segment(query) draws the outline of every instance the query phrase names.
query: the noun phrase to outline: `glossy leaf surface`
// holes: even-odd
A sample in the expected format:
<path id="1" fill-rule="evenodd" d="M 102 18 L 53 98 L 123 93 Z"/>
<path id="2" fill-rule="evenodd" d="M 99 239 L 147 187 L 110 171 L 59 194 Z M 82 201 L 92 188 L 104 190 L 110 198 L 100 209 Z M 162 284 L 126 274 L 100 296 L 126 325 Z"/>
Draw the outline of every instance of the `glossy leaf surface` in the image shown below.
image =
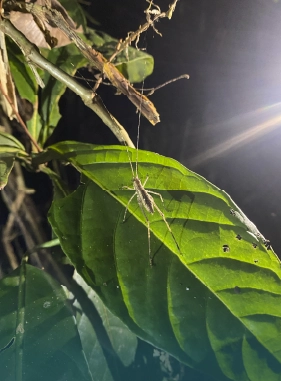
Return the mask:
<path id="1" fill-rule="evenodd" d="M 157 212 L 149 216 L 151 235 L 151 243 L 155 266 L 151 268 L 148 260 L 147 223 L 135 199 L 128 203 L 134 192 L 122 189 L 123 185 L 130 186 L 132 175 L 128 159 L 128 151 L 133 163 L 136 159 L 136 151 L 117 146 L 103 147 L 73 142 L 64 142 L 51 147 L 41 159 L 58 158 L 69 161 L 90 180 L 67 197 L 54 202 L 50 214 L 50 221 L 65 252 L 87 283 L 96 290 L 106 305 L 139 336 L 171 353 L 185 363 L 200 370 L 204 369 L 216 379 L 253 380 L 254 364 L 245 361 L 250 357 L 265 356 L 264 366 L 268 366 L 268 375 L 273 369 L 281 371 L 281 346 L 278 334 L 281 321 L 281 304 L 280 263 L 272 250 L 268 250 L 247 228 L 241 221 L 230 214 L 230 209 L 240 211 L 228 195 L 201 177 L 190 171 L 175 161 L 152 153 L 138 151 L 139 177 L 143 180 L 150 174 L 145 188 L 162 194 L 164 206 L 155 194 L 154 201 L 163 212 L 180 247 L 179 252 L 162 218 Z M 126 222 L 122 222 L 126 205 L 128 212 Z"/>

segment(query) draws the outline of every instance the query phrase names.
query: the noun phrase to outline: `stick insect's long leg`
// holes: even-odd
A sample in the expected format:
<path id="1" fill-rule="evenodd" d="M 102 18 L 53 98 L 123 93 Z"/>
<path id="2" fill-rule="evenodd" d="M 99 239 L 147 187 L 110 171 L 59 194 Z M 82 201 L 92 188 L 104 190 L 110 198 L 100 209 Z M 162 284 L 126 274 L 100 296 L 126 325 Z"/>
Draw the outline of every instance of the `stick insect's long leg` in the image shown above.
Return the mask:
<path id="1" fill-rule="evenodd" d="M 153 265 L 153 259 L 151 255 L 151 248 L 150 233 L 150 223 L 148 219 L 147 218 L 147 223 L 148 235 L 148 239 L 149 255 L 149 263 L 152 268 Z"/>
<path id="2" fill-rule="evenodd" d="M 147 224 L 148 234 L 148 240 L 149 256 L 149 263 L 152 268 L 153 265 L 153 259 L 151 255 L 151 250 L 150 233 L 150 224 L 149 220 L 146 215 L 145 211 L 141 202 L 139 202 L 139 206 L 145 218 Z"/>
<path id="3" fill-rule="evenodd" d="M 154 194 L 158 196 L 159 196 L 160 199 L 164 207 L 164 203 L 162 195 L 160 193 L 148 190 L 146 190 L 147 193 Z"/>
<path id="4" fill-rule="evenodd" d="M 142 185 L 144 188 L 149 178 L 148 174 L 143 184 Z"/>
<path id="5" fill-rule="evenodd" d="M 156 204 L 154 201 L 154 206 L 157 211 L 162 218 L 166 225 L 175 243 L 180 254 L 182 254 L 178 243 L 168 223 L 166 219 L 164 214 L 163 213 Z"/>
<path id="6" fill-rule="evenodd" d="M 129 205 L 133 199 L 137 194 L 137 192 L 135 192 L 131 197 L 128 202 L 126 206 L 125 212 L 124 213 L 123 222 L 125 221 L 127 212 L 128 210 Z M 135 190 L 128 187 L 125 188 L 124 186 L 125 189 L 133 190 Z"/>

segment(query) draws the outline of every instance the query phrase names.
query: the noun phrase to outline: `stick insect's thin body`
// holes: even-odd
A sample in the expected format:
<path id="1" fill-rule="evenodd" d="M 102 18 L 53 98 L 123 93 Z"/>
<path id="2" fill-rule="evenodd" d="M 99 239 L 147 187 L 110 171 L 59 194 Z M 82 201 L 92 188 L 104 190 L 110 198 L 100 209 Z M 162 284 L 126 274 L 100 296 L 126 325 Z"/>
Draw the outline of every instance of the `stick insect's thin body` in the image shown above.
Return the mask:
<path id="1" fill-rule="evenodd" d="M 165 223 L 180 253 L 181 253 L 179 246 L 171 229 L 166 219 L 164 214 L 154 201 L 152 194 L 159 196 L 162 203 L 164 205 L 163 199 L 160 193 L 144 189 L 149 177 L 147 176 L 143 184 L 138 176 L 138 156 L 139 136 L 140 128 L 141 108 L 142 104 L 140 104 L 139 113 L 138 127 L 137 136 L 137 145 L 136 147 L 137 151 L 135 171 L 134 171 L 133 167 L 128 150 L 127 150 L 130 164 L 133 176 L 133 188 L 131 187 L 123 186 L 123 189 L 131 190 L 135 192 L 134 193 L 129 200 L 125 210 L 123 221 L 125 223 L 126 216 L 128 209 L 129 205 L 136 195 L 138 204 L 143 214 L 147 224 L 148 232 L 148 242 L 149 258 L 149 262 L 152 267 L 153 263 L 153 258 L 151 254 L 150 233 L 150 222 L 146 214 L 146 211 L 151 214 L 153 214 L 155 210 L 158 212 L 162 219 Z M 143 83 L 144 86 L 144 80 Z"/>
<path id="2" fill-rule="evenodd" d="M 168 223 L 166 219 L 164 214 L 156 204 L 151 194 L 154 194 L 160 197 L 162 203 L 164 204 L 162 196 L 160 193 L 149 190 L 147 190 L 144 188 L 146 184 L 149 177 L 147 176 L 143 184 L 137 175 L 133 179 L 133 188 L 125 186 L 122 188 L 135 191 L 135 192 L 130 199 L 126 207 L 124 215 L 123 222 L 125 221 L 129 205 L 135 196 L 137 197 L 138 204 L 146 220 L 148 231 L 148 240 L 149 258 L 149 262 L 152 267 L 153 263 L 153 258 L 151 254 L 150 235 L 150 222 L 146 214 L 145 210 L 151 214 L 153 214 L 155 210 L 157 211 L 165 223 L 180 253 L 180 248 Z"/>

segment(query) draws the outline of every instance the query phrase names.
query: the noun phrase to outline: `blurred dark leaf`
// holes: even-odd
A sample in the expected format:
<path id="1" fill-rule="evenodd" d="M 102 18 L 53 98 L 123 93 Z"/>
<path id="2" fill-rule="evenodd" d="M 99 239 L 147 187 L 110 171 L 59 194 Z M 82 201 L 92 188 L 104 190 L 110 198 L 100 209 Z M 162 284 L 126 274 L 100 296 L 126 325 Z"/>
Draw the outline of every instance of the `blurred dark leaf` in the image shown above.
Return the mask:
<path id="1" fill-rule="evenodd" d="M 14 339 L 11 346 L 0 354 L 1 379 L 7 381 L 19 380 L 26 381 L 70 380 L 92 381 L 84 355 L 75 323 L 64 290 L 50 275 L 34 267 L 23 264 L 22 266 L 0 281 L 0 323 L 1 329 L 0 348 L 3 348 Z"/>

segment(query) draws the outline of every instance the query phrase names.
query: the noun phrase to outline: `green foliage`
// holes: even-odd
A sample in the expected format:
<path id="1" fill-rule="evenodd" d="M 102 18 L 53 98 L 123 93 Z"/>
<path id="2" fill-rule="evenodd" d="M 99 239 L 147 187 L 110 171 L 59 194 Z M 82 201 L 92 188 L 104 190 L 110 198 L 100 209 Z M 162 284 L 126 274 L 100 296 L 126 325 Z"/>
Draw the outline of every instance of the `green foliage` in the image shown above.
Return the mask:
<path id="1" fill-rule="evenodd" d="M 66 86 L 61 82 L 56 80 L 47 72 L 39 71 L 45 87 L 40 90 L 31 70 L 27 64 L 25 59 L 17 45 L 8 38 L 7 46 L 10 59 L 10 65 L 13 78 L 17 89 L 21 97 L 32 103 L 33 107 L 33 114 L 31 119 L 27 123 L 28 128 L 31 135 L 42 147 L 56 127 L 61 117 L 59 109 L 59 100 L 66 90 Z M 142 51 L 129 47 L 128 49 L 117 56 L 115 63 L 120 72 L 133 83 L 140 82 L 152 73 L 154 65 L 154 61 L 152 56 Z M 65 72 L 73 76 L 79 68 L 86 66 L 88 62 L 81 54 L 74 44 L 70 44 L 66 46 L 50 50 L 42 49 L 42 54 L 51 62 Z M 90 44 L 103 53 L 106 58 L 110 58 L 116 48 L 118 41 L 107 34 L 88 28 L 86 34 L 81 36 Z M 82 16 L 81 9 L 75 0 L 71 0 L 73 4 L 77 4 L 72 8 L 74 19 L 86 29 L 85 22 Z"/>
<path id="2" fill-rule="evenodd" d="M 60 2 L 62 5 L 67 11 L 70 17 L 77 23 L 77 27 L 82 26 L 84 30 L 87 28 L 86 21 L 85 13 L 81 6 L 77 0 L 60 0 Z"/>
<path id="3" fill-rule="evenodd" d="M 64 84 L 54 79 L 48 72 L 45 72 L 42 78 L 45 85 L 45 88 L 41 90 L 40 104 L 41 106 L 38 111 L 40 118 L 37 117 L 39 124 L 36 138 L 40 137 L 39 141 L 43 144 L 51 134 L 56 126 L 61 117 L 59 110 L 59 100 L 65 91 L 66 87 Z M 74 75 L 77 69 L 86 65 L 86 60 L 77 49 L 75 45 L 71 44 L 64 47 L 53 49 L 49 51 L 45 51 L 45 56 L 48 60 L 68 74 Z M 36 118 L 35 114 L 32 118 Z M 40 122 L 42 125 L 40 128 Z"/>
<path id="4" fill-rule="evenodd" d="M 105 343 L 108 339 L 107 350 L 112 351 L 127 368 L 134 360 L 137 347 L 137 338 L 124 324 L 120 319 L 112 314 L 105 306 L 95 291 L 91 287 L 86 285 L 82 278 L 76 273 L 74 278 L 82 289 L 78 291 L 76 289 L 77 300 L 74 305 L 77 309 L 76 317 L 78 330 L 81 338 L 82 344 L 91 372 L 100 380 L 113 380 L 112 376 L 102 349 L 99 336 L 101 336 L 101 330 L 88 319 L 92 315 L 87 313 L 90 306 L 86 304 L 92 304 L 97 311 L 102 320 L 104 332 L 102 337 Z"/>
<path id="5" fill-rule="evenodd" d="M 23 146 L 16 138 L 9 134 L 0 131 L 0 189 L 3 189 L 7 183 L 9 175 L 14 165 L 16 157 L 21 156 L 27 156 Z"/>
<path id="6" fill-rule="evenodd" d="M 0 281 L 0 323 L 1 329 L 0 348 L 5 348 L 0 354 L 1 380 L 11 380 L 34 381 L 39 379 L 43 381 L 60 379 L 88 381 L 92 380 L 82 349 L 77 329 L 70 310 L 64 290 L 50 275 L 32 266 L 23 264 L 7 277 Z M 5 346 L 10 342 L 10 348 Z"/>
<path id="7" fill-rule="evenodd" d="M 280 343 L 278 336 L 281 315 L 280 302 L 280 263 L 272 251 L 267 249 L 240 221 L 230 214 L 230 209 L 239 209 L 227 194 L 173 160 L 148 152 L 138 151 L 139 178 L 144 179 L 149 174 L 146 188 L 162 193 L 165 207 L 154 197 L 155 202 L 163 211 L 180 247 L 179 252 L 163 220 L 157 213 L 150 217 L 151 243 L 155 266 L 149 267 L 146 221 L 135 199 L 128 205 L 132 191 L 122 190 L 122 186 L 131 184 L 132 175 L 128 159 L 128 151 L 134 164 L 136 151 L 117 146 L 104 147 L 65 141 L 53 146 L 39 159 L 45 161 L 49 157 L 69 161 L 88 179 L 74 192 L 65 198 L 54 201 L 50 213 L 50 221 L 63 249 L 82 277 L 99 295 L 108 308 L 121 319 L 136 334 L 158 347 L 162 348 L 190 366 L 200 370 L 204 369 L 216 379 L 223 380 L 228 377 L 234 380 L 250 380 L 249 374 L 257 372 L 249 358 L 262 357 L 267 374 L 273 374 L 277 368 L 280 373 Z M 126 205 L 129 211 L 126 223 L 122 222 Z"/>
<path id="8" fill-rule="evenodd" d="M 6 153 L 8 154 L 0 155 L 0 189 L 3 189 L 6 185 L 8 181 L 8 178 L 13 167 L 14 166 L 15 156 L 14 154 L 10 154 Z"/>
<path id="9" fill-rule="evenodd" d="M 9 62 L 12 75 L 15 85 L 19 94 L 22 98 L 26 99 L 33 104 L 36 102 L 36 95 L 38 87 L 36 80 L 31 70 L 27 64 L 24 58 L 20 49 L 9 37 L 6 41 L 9 57 Z"/>
<path id="10" fill-rule="evenodd" d="M 24 57 L 15 43 L 9 41 L 8 50 L 11 61 L 10 65 L 13 78 L 17 89 L 21 97 L 32 103 L 33 107 L 33 116 L 27 123 L 28 128 L 31 135 L 42 146 L 53 131 L 61 117 L 59 110 L 59 100 L 65 91 L 66 86 L 52 77 L 49 73 L 40 71 L 41 76 L 45 85 L 44 89 L 40 90 L 32 72 L 26 62 Z M 77 69 L 86 64 L 86 60 L 74 45 L 70 45 L 56 49 L 48 50 L 44 51 L 46 58 L 66 72 L 71 75 L 75 73 Z"/>

